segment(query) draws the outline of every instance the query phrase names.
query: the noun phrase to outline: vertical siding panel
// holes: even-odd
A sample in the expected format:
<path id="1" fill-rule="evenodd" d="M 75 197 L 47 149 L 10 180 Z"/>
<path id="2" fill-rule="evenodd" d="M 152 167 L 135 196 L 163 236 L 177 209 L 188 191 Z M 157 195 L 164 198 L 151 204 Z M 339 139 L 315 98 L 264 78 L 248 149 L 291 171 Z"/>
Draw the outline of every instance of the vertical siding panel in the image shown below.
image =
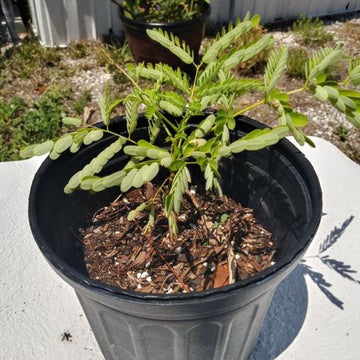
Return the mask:
<path id="1" fill-rule="evenodd" d="M 32 15 L 41 43 L 46 46 L 66 45 L 73 40 L 100 38 L 102 34 L 107 34 L 111 27 L 115 35 L 122 35 L 122 27 L 117 7 L 108 0 L 30 0 Z M 242 19 L 248 10 L 252 15 L 259 14 L 264 24 L 280 19 L 286 20 L 295 18 L 304 13 L 309 16 L 317 16 L 342 12 L 360 10 L 360 0 L 211 0 L 212 12 L 209 20 L 216 23 L 221 23 L 235 20 L 238 16 Z M 348 11 L 345 7 L 349 3 Z"/>
<path id="2" fill-rule="evenodd" d="M 229 0 L 212 0 L 211 3 L 212 13 L 211 11 L 210 19 L 212 22 L 217 23 L 228 22 L 231 17 L 230 13 L 231 1 Z"/>

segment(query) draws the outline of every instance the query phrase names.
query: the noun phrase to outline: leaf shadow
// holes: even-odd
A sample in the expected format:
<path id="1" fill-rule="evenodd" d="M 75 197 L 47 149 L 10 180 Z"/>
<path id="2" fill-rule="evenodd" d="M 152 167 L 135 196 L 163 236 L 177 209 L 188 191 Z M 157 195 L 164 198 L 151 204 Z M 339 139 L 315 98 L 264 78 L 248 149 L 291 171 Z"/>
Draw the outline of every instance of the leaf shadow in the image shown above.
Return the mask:
<path id="1" fill-rule="evenodd" d="M 305 278 L 306 275 L 317 285 L 319 289 L 331 303 L 340 309 L 344 310 L 344 302 L 333 294 L 330 289 L 333 285 L 326 280 L 324 275 L 306 263 L 307 258 L 304 258 L 301 262 L 289 276 L 282 281 L 276 290 L 268 311 L 261 328 L 257 344 L 249 360 L 274 360 L 290 346 L 303 326 L 308 306 L 308 291 Z M 335 226 L 328 236 L 320 245 L 318 254 L 311 258 L 318 258 L 332 270 L 333 270 L 344 278 L 360 284 L 352 275 L 358 272 L 349 265 L 344 264 L 343 262 L 322 254 L 332 246 L 339 240 L 354 218 L 352 214 L 349 218 L 344 221 L 340 227 Z"/>

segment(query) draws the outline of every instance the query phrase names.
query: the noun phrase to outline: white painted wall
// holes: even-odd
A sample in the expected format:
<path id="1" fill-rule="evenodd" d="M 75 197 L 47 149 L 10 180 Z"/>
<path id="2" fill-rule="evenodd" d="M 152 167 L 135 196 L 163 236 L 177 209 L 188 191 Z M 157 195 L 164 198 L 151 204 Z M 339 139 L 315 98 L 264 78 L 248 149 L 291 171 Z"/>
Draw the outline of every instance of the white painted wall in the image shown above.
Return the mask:
<path id="1" fill-rule="evenodd" d="M 65 46 L 73 40 L 88 39 L 101 39 L 103 34 L 108 34 L 110 27 L 115 35 L 121 35 L 121 23 L 117 14 L 117 7 L 108 0 L 29 0 L 33 16 L 33 21 L 38 33 L 41 43 L 45 46 Z M 260 14 L 263 23 L 291 19 L 303 14 L 310 16 L 319 16 L 360 10 L 360 0 L 211 0 L 212 12 L 209 20 L 216 23 L 221 23 L 235 20 L 238 17 L 243 17 L 248 11 L 252 14 Z"/>

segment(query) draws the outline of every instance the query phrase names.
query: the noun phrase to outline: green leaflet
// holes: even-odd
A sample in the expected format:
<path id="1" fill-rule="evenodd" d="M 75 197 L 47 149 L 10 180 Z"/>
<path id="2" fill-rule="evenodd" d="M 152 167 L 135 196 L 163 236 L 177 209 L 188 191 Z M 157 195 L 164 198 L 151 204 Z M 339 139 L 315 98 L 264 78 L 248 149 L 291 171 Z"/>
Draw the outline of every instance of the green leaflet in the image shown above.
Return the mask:
<path id="1" fill-rule="evenodd" d="M 144 182 L 148 182 L 152 180 L 153 180 L 158 173 L 159 171 L 159 167 L 158 163 L 154 162 L 146 168 L 142 174 L 142 176 L 144 180 Z"/>
<path id="2" fill-rule="evenodd" d="M 275 86 L 280 79 L 285 69 L 287 63 L 288 51 L 285 47 L 281 47 L 273 51 L 272 51 L 269 57 L 265 71 L 264 80 L 265 90 L 268 94 L 272 89 L 273 90 Z"/>
<path id="3" fill-rule="evenodd" d="M 170 102 L 165 100 L 161 100 L 159 103 L 160 108 L 170 114 L 178 117 L 182 115 L 183 113 L 183 109 L 174 104 Z"/>
<path id="4" fill-rule="evenodd" d="M 147 29 L 146 32 L 149 37 L 153 40 L 157 42 L 161 45 L 166 48 L 175 55 L 186 64 L 190 64 L 194 62 L 193 54 L 192 54 L 190 49 L 183 41 L 181 44 L 179 38 L 170 33 L 170 36 L 165 30 L 165 32 L 160 29 L 153 28 L 155 29 Z"/>
<path id="5" fill-rule="evenodd" d="M 54 143 L 52 140 L 48 140 L 40 144 L 34 146 L 33 151 L 33 155 L 38 156 L 44 155 L 45 154 L 52 150 Z"/>
<path id="6" fill-rule="evenodd" d="M 21 149 L 20 152 L 20 156 L 23 158 L 30 158 L 34 156 L 34 152 L 33 151 L 37 144 L 33 144 L 33 145 L 28 146 Z"/>
<path id="7" fill-rule="evenodd" d="M 124 192 L 128 191 L 133 185 L 133 179 L 137 173 L 139 171 L 135 168 L 133 168 L 133 169 L 129 171 L 123 180 L 120 186 L 121 191 Z"/>
<path id="8" fill-rule="evenodd" d="M 316 86 L 314 95 L 319 101 L 324 102 L 328 99 L 328 94 L 326 90 L 322 86 L 318 85 L 319 86 Z"/>
<path id="9" fill-rule="evenodd" d="M 240 49 L 231 55 L 223 64 L 223 68 L 228 70 L 233 68 L 239 64 L 239 63 L 248 61 L 251 58 L 263 51 L 268 49 L 272 47 L 274 43 L 273 36 L 267 35 L 262 38 L 253 44 L 244 49 Z"/>
<path id="10" fill-rule="evenodd" d="M 82 124 L 82 120 L 77 118 L 69 117 L 64 117 L 62 120 L 62 122 L 66 125 L 79 126 Z"/>
<path id="11" fill-rule="evenodd" d="M 76 189 L 81 184 L 82 180 L 86 177 L 93 176 L 101 171 L 105 165 L 115 154 L 121 150 L 123 145 L 127 141 L 121 137 L 118 139 L 101 152 L 94 158 L 92 159 L 90 163 L 84 166 L 82 170 L 78 171 L 77 173 L 73 175 L 63 190 L 67 193 L 70 193 Z M 58 156 L 55 152 L 53 156 Z M 106 187 L 103 182 L 104 188 Z"/>
<path id="12" fill-rule="evenodd" d="M 133 210 L 128 213 L 127 219 L 130 221 L 134 220 L 139 214 L 140 213 L 144 210 L 149 206 L 147 203 L 142 203 Z"/>
<path id="13" fill-rule="evenodd" d="M 141 102 L 142 101 L 134 101 L 130 100 L 125 103 L 125 112 L 127 128 L 128 133 L 131 134 L 136 129 L 138 118 L 138 109 Z"/>
<path id="14" fill-rule="evenodd" d="M 262 130 L 258 129 L 251 132 L 246 136 L 240 139 L 235 141 L 229 145 L 221 148 L 219 152 L 222 156 L 227 156 L 233 153 L 239 153 L 246 150 L 250 151 L 254 151 L 259 150 L 265 147 L 276 144 L 279 140 L 287 135 L 289 128 L 283 124 L 272 129 L 266 128 Z"/>
<path id="15" fill-rule="evenodd" d="M 197 138 L 201 138 L 205 136 L 211 129 L 215 121 L 215 115 L 211 114 L 205 118 L 206 119 L 202 121 L 194 132 L 195 137 Z"/>
<path id="16" fill-rule="evenodd" d="M 231 43 L 241 35 L 249 31 L 254 25 L 252 21 L 247 20 L 247 21 L 240 22 L 232 29 L 216 39 L 216 41 L 211 44 L 208 49 L 206 49 L 205 53 L 202 59 L 204 63 L 208 64 L 216 60 L 217 55 L 222 51 L 228 47 Z"/>
<path id="17" fill-rule="evenodd" d="M 111 100 L 109 83 L 107 82 L 105 85 L 104 93 L 103 95 L 99 94 L 98 104 L 100 111 L 102 120 L 106 126 L 109 126 L 110 116 L 115 107 L 116 107 L 123 101 L 119 100 L 115 100 L 113 101 Z"/>
<path id="18" fill-rule="evenodd" d="M 344 59 L 344 53 L 339 49 L 324 48 L 318 52 L 313 55 L 311 59 L 306 63 L 305 68 L 305 73 L 306 77 L 309 81 L 317 76 L 325 70 L 331 65 L 332 65 L 340 60 Z"/>
<path id="19" fill-rule="evenodd" d="M 71 135 L 69 134 L 60 138 L 55 142 L 53 150 L 56 153 L 60 154 L 68 149 L 72 145 L 73 141 L 73 139 Z"/>

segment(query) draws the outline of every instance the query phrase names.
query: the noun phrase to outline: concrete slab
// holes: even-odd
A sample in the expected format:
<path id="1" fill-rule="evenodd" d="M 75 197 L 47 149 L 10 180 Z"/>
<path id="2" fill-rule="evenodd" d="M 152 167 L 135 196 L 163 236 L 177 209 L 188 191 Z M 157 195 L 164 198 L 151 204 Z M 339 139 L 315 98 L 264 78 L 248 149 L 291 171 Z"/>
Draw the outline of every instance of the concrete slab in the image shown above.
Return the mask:
<path id="1" fill-rule="evenodd" d="M 262 329 L 258 344 L 250 360 L 301 360 L 305 359 L 350 360 L 358 359 L 360 351 L 360 308 L 358 304 L 360 297 L 360 245 L 358 233 L 360 229 L 360 166 L 348 159 L 335 147 L 322 139 L 314 138 L 317 149 L 303 148 L 303 152 L 308 156 L 319 176 L 324 196 L 323 215 L 319 230 L 303 261 L 288 278 L 281 283 L 276 292 Z M 33 240 L 27 220 L 27 200 L 32 179 L 42 159 L 37 158 L 18 162 L 0 163 L 0 205 L 0 360 L 104 360 L 73 290 L 57 276 L 43 258 Z M 70 333 L 72 337 L 68 341 L 63 333 Z"/>

